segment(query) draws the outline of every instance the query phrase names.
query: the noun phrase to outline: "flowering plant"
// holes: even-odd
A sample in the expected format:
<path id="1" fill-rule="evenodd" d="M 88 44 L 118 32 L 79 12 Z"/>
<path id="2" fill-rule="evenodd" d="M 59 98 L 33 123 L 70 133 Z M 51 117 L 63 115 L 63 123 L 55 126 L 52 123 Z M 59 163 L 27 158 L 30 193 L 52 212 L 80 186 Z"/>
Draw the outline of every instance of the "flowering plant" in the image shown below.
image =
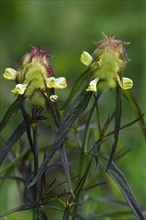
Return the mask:
<path id="1" fill-rule="evenodd" d="M 49 219 L 51 209 L 55 209 L 55 215 L 58 210 L 61 211 L 57 218 L 62 220 L 93 219 L 103 217 L 107 217 L 111 218 L 113 214 L 117 217 L 121 212 L 125 216 L 134 214 L 137 219 L 144 220 L 144 214 L 124 175 L 115 163 L 127 153 L 127 148 L 118 149 L 120 132 L 124 129 L 129 127 L 138 122 L 140 123 L 142 132 L 146 137 L 144 119 L 136 100 L 129 90 L 133 87 L 133 81 L 129 78 L 123 76 L 123 72 L 126 67 L 127 58 L 125 46 L 129 43 L 104 35 L 104 39 L 98 42 L 95 50 L 92 55 L 85 51 L 81 55 L 81 62 L 87 66 L 87 70 L 78 78 L 62 108 L 57 105 L 58 97 L 55 93 L 55 89 L 65 89 L 67 86 L 66 77 L 56 77 L 50 61 L 51 54 L 39 48 L 32 47 L 31 53 L 24 55 L 17 70 L 10 68 L 6 68 L 3 75 L 6 79 L 15 81 L 16 85 L 11 91 L 19 96 L 9 108 L 1 122 L 0 127 L 1 132 L 5 128 L 11 117 L 15 117 L 20 108 L 22 115 L 21 123 L 14 129 L 11 135 L 5 142 L 0 153 L 0 165 L 3 166 L 5 159 L 9 165 L 8 168 L 4 168 L 1 172 L 3 174 L 2 179 L 7 179 L 9 176 L 13 181 L 17 180 L 19 188 L 23 191 L 23 204 L 1 215 L 2 218 L 7 215 L 12 215 L 19 211 L 28 210 L 33 210 L 29 213 L 30 219 Z M 126 201 L 118 201 L 110 197 L 102 200 L 107 203 L 112 202 L 116 205 L 124 204 L 125 210 L 122 206 L 120 211 L 115 208 L 113 211 L 103 210 L 99 213 L 98 204 L 101 199 L 97 194 L 96 187 L 102 187 L 106 192 L 111 190 L 110 186 L 111 182 L 109 175 L 117 185 L 124 196 Z M 101 117 L 102 113 L 99 108 L 99 102 L 104 92 L 113 89 L 116 95 L 115 106 L 113 113 L 108 115 L 107 119 L 101 123 Z M 126 97 L 137 118 L 121 126 L 122 117 L 122 95 Z M 95 213 L 89 214 L 87 209 L 92 206 L 89 200 L 93 198 L 90 193 L 93 189 L 95 194 Z M 46 125 L 45 147 L 40 137 L 43 133 L 42 125 Z M 63 167 L 65 172 L 66 181 L 61 181 L 60 175 L 61 171 L 59 166 Z M 103 150 L 106 143 L 109 151 Z M 61 162 L 56 153 L 60 152 Z M 112 138 L 112 144 L 107 141 Z M 115 125 L 113 130 L 110 125 Z M 50 219 L 56 219 L 56 215 Z M 10 158 L 10 153 L 14 156 Z M 18 150 L 13 147 L 17 146 Z"/>

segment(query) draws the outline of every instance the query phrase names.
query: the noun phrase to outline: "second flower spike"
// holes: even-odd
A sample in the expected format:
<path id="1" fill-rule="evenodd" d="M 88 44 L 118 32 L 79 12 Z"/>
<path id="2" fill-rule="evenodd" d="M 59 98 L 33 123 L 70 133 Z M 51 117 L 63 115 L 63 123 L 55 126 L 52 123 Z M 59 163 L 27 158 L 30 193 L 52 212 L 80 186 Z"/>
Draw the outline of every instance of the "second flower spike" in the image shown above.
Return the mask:
<path id="1" fill-rule="evenodd" d="M 92 81 L 90 82 L 88 88 L 85 90 L 94 92 L 99 91 L 105 91 L 109 89 L 110 88 L 114 88 L 118 86 L 125 90 L 130 89 L 133 87 L 133 81 L 130 79 L 126 77 L 122 77 L 122 74 L 128 60 L 126 54 L 125 46 L 129 43 L 127 43 L 121 40 L 117 40 L 113 37 L 111 37 L 104 35 L 104 39 L 98 42 L 97 43 L 97 47 L 94 52 L 92 56 L 87 52 L 83 51 L 80 58 L 82 63 L 87 66 L 88 66 L 92 77 Z"/>

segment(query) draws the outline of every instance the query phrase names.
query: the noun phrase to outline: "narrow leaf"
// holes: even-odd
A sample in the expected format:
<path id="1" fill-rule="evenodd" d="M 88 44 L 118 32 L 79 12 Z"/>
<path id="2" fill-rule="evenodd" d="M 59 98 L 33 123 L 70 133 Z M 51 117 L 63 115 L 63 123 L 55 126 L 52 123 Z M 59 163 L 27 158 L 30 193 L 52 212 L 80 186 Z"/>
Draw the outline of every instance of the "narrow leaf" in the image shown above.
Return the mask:
<path id="1" fill-rule="evenodd" d="M 111 152 L 109 160 L 106 171 L 108 171 L 108 170 L 110 167 L 111 163 L 113 160 L 116 149 L 118 142 L 119 133 L 120 129 L 121 121 L 122 108 L 121 99 L 121 90 L 118 86 L 116 89 L 116 105 L 115 120 L 115 124 L 114 139 L 114 143 L 113 143 Z"/>
<path id="2" fill-rule="evenodd" d="M 88 93 L 84 90 L 77 95 L 73 103 L 70 107 L 69 111 L 57 132 L 53 143 L 51 148 L 47 153 L 45 159 L 40 168 L 37 175 L 30 185 L 28 186 L 31 186 L 35 184 L 42 175 L 51 159 L 52 159 L 57 150 L 59 150 L 67 135 L 73 126 L 76 119 L 86 108 L 90 99 L 91 95 L 91 93 Z"/>
<path id="3" fill-rule="evenodd" d="M 128 207 L 127 203 L 123 201 L 118 200 L 106 197 L 91 197 L 90 199 L 94 201 L 101 202 L 102 203 L 106 203 L 111 205 L 111 204 L 119 206 L 123 206 Z"/>
<path id="4" fill-rule="evenodd" d="M 34 148 L 32 139 L 31 135 L 30 122 L 30 118 L 25 109 L 24 102 L 22 97 L 20 97 L 20 102 L 21 106 L 20 104 L 22 113 L 24 119 L 25 125 L 27 136 L 29 142 L 30 148 L 34 156 L 36 157 L 36 154 Z"/>
<path id="5" fill-rule="evenodd" d="M 131 107 L 133 111 L 136 116 L 136 117 L 140 118 L 142 114 L 141 110 L 138 104 L 136 99 L 130 92 L 126 91 L 122 91 L 122 92 L 124 96 L 127 100 Z M 139 122 L 141 129 L 145 138 L 146 138 L 146 121 L 145 123 L 143 116 Z"/>
<path id="6" fill-rule="evenodd" d="M 92 186 L 87 187 L 82 189 L 82 191 L 88 191 L 98 186 L 100 186 L 108 183 L 106 182 L 100 182 L 102 183 L 98 183 Z"/>
<path id="7" fill-rule="evenodd" d="M 121 171 L 115 164 L 116 163 L 112 162 L 109 171 L 108 169 L 108 173 L 112 178 L 118 186 L 123 194 L 129 206 L 133 212 L 137 219 L 141 220 L 145 220 L 144 216 L 143 215 L 142 211 L 133 193 L 130 186 L 129 185 L 124 175 Z M 107 165 L 106 164 L 108 160 L 107 158 L 102 156 L 100 159 L 100 163 L 102 167 L 106 168 Z"/>
<path id="8" fill-rule="evenodd" d="M 87 177 L 87 175 L 88 175 L 92 160 L 92 158 L 87 166 L 86 170 L 85 170 L 84 174 L 78 184 L 75 190 L 75 193 L 77 199 L 81 191 L 82 190 Z"/>
<path id="9" fill-rule="evenodd" d="M 133 125 L 139 121 L 141 120 L 144 115 L 143 113 L 140 117 L 132 121 L 131 122 L 120 127 L 120 131 Z M 103 137 L 105 138 L 114 134 L 114 131 L 113 131 L 111 132 L 110 132 Z"/>
<path id="10" fill-rule="evenodd" d="M 102 219 L 100 218 L 104 219 L 108 219 L 108 216 L 110 220 L 111 218 L 111 216 L 113 220 L 114 216 L 116 220 L 119 219 L 116 217 L 120 217 L 123 216 L 123 219 L 128 219 L 128 216 L 132 214 L 131 213 L 129 210 L 115 210 L 117 211 L 113 210 L 111 210 L 109 211 L 96 213 L 85 216 L 86 220 L 94 220 L 92 219 L 96 220 L 97 218 Z"/>
<path id="11" fill-rule="evenodd" d="M 15 143 L 18 141 L 25 131 L 25 123 L 24 121 L 20 124 L 19 124 L 12 134 L 8 139 L 3 147 L 3 148 L 0 153 L 0 165 L 1 165 L 7 155 Z"/>
<path id="12" fill-rule="evenodd" d="M 0 214 L 0 218 L 1 218 L 8 215 L 13 213 L 16 212 L 30 209 L 34 208 L 38 206 L 38 203 L 32 203 L 28 204 L 25 204 L 17 207 L 1 215 Z"/>
<path id="13" fill-rule="evenodd" d="M 65 149 L 63 145 L 63 143 L 60 148 L 60 152 L 62 160 L 66 175 L 69 188 L 70 191 L 73 197 L 74 199 L 75 197 L 73 192 L 72 185 L 70 175 L 69 166 L 67 157 Z"/>
<path id="14" fill-rule="evenodd" d="M 20 107 L 19 101 L 20 100 L 16 99 L 9 108 L 5 114 L 1 122 L 0 123 L 0 132 L 4 129 L 11 117 L 12 119 L 12 116 L 14 116 L 16 112 L 17 112 Z"/>
<path id="15" fill-rule="evenodd" d="M 68 107 L 69 106 L 72 100 L 75 95 L 81 88 L 83 84 L 87 79 L 88 75 L 89 77 L 89 73 L 88 69 L 79 76 L 74 84 L 74 85 L 68 97 L 68 98 L 64 104 L 63 108 L 61 109 L 65 110 L 67 106 Z"/>

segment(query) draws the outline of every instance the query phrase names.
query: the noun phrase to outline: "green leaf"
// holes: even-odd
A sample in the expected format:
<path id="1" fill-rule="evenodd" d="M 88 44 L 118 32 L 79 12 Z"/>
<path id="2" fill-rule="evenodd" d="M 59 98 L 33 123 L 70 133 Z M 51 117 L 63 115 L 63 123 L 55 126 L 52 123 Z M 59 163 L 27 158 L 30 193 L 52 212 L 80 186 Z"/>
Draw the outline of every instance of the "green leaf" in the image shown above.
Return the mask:
<path id="1" fill-rule="evenodd" d="M 27 204 L 21 205 L 5 213 L 1 215 L 0 214 L 0 218 L 1 218 L 7 215 L 11 214 L 15 212 L 26 210 L 34 208 L 38 206 L 38 203 L 29 203 L 31 204 Z"/>
<path id="2" fill-rule="evenodd" d="M 48 220 L 48 218 L 45 212 L 41 211 L 39 214 L 39 219 L 42 220 Z"/>
<path id="3" fill-rule="evenodd" d="M 69 166 L 66 152 L 63 143 L 60 148 L 60 153 L 62 160 L 66 175 L 69 189 L 73 197 L 74 198 L 75 198 L 74 193 L 72 187 L 72 185 L 70 175 Z"/>
<path id="4" fill-rule="evenodd" d="M 122 92 L 124 96 L 127 100 L 131 107 L 133 111 L 136 116 L 136 117 L 140 118 L 142 114 L 141 110 L 136 100 L 136 99 L 130 92 L 126 91 L 122 91 Z M 141 129 L 145 138 L 146 138 L 146 124 L 143 117 L 142 117 L 140 121 L 139 122 Z"/>
<path id="5" fill-rule="evenodd" d="M 31 135 L 30 121 L 30 117 L 28 113 L 26 112 L 24 102 L 23 97 L 19 97 L 20 103 L 20 105 L 22 113 L 24 119 L 25 125 L 27 136 L 29 143 L 30 148 L 35 158 L 36 158 L 36 153 L 34 149 L 33 143 Z"/>
<path id="6" fill-rule="evenodd" d="M 123 201 L 114 199 L 113 198 L 103 197 L 92 197 L 88 199 L 91 199 L 89 200 L 96 202 L 94 201 L 98 202 L 105 203 L 112 205 L 111 204 L 118 206 L 123 206 L 128 207 L 127 203 Z"/>
<path id="7" fill-rule="evenodd" d="M 18 155 L 12 162 L 11 160 L 7 166 L 4 166 L 4 168 L 1 167 L 0 172 L 0 176 L 5 175 L 13 171 L 13 170 L 17 165 L 17 160 L 18 162 L 21 158 L 22 161 L 24 161 L 24 158 L 28 158 L 29 154 L 30 154 L 30 150 L 25 151 L 27 152 L 22 152 L 22 154 Z"/>
<path id="8" fill-rule="evenodd" d="M 18 125 L 12 134 L 8 139 L 3 147 L 3 148 L 0 153 L 0 166 L 11 149 L 14 144 L 18 141 L 25 131 L 25 122 L 23 121 L 22 123 Z"/>
<path id="9" fill-rule="evenodd" d="M 83 84 L 87 79 L 88 76 L 89 78 L 90 74 L 88 69 L 82 73 L 77 79 L 73 86 L 73 87 L 65 103 L 64 104 L 63 108 L 61 109 L 65 110 L 70 104 L 73 98 L 77 92 L 81 89 Z"/>
<path id="10" fill-rule="evenodd" d="M 128 183 L 124 175 L 121 171 L 115 164 L 116 163 L 112 162 L 110 167 L 107 172 L 112 178 L 118 186 L 123 194 L 129 206 L 133 212 L 136 217 L 140 220 L 145 220 L 144 216 L 143 215 L 142 211 L 131 189 L 131 188 Z M 100 162 L 101 166 L 105 169 L 106 168 L 108 159 L 104 156 L 101 156 L 100 158 Z"/>
<path id="11" fill-rule="evenodd" d="M 120 218 L 120 220 L 122 215 L 123 217 L 123 219 L 128 219 L 129 215 L 131 215 L 131 212 L 129 210 L 123 211 L 125 210 L 115 210 L 117 211 L 113 210 L 111 210 L 109 211 L 96 213 L 87 215 L 88 216 L 84 216 L 79 219 L 84 220 L 96 220 L 97 218 L 102 219 L 106 219 L 110 218 L 108 219 L 113 219 L 113 218 L 117 220 L 118 219 Z"/>
<path id="12" fill-rule="evenodd" d="M 117 86 L 116 93 L 116 106 L 115 119 L 115 123 L 114 138 L 114 142 L 112 146 L 111 154 L 110 155 L 109 162 L 108 162 L 106 171 L 108 171 L 108 169 L 109 169 L 114 157 L 115 152 L 117 147 L 119 134 L 121 122 L 122 107 L 121 98 L 121 89 L 118 87 Z"/>
<path id="13" fill-rule="evenodd" d="M 29 186 L 31 186 L 35 184 L 42 175 L 51 159 L 52 159 L 57 150 L 59 150 L 64 141 L 64 140 L 69 132 L 73 126 L 75 121 L 80 114 L 85 110 L 91 97 L 92 93 L 88 93 L 84 90 L 82 90 L 76 97 L 69 110 L 65 118 L 57 132 L 53 143 L 51 149 L 48 151 L 44 161 L 41 166 L 36 177 L 35 178 Z"/>
<path id="14" fill-rule="evenodd" d="M 5 114 L 1 122 L 0 123 L 0 132 L 4 129 L 10 119 L 13 117 L 20 107 L 19 101 L 20 100 L 16 99 L 9 108 Z"/>
<path id="15" fill-rule="evenodd" d="M 87 177 L 87 175 L 88 175 L 91 164 L 93 158 L 91 158 L 91 159 L 84 173 L 84 174 L 78 184 L 75 190 L 75 194 L 77 198 L 78 197 L 81 191 L 82 190 Z"/>

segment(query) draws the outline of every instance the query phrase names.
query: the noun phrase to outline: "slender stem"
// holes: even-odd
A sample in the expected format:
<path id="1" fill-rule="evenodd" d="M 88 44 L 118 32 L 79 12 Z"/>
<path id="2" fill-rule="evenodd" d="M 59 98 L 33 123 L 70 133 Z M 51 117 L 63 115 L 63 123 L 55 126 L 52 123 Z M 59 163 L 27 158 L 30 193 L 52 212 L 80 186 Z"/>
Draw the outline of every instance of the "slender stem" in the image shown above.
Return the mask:
<path id="1" fill-rule="evenodd" d="M 64 211 L 62 220 L 69 220 L 70 212 L 70 208 L 68 207 L 66 207 L 65 211 Z"/>
<path id="2" fill-rule="evenodd" d="M 107 170 L 108 172 L 108 168 L 109 169 L 114 158 L 114 155 L 117 147 L 119 136 L 120 129 L 121 123 L 122 111 L 122 107 L 121 92 L 121 88 L 117 87 L 116 90 L 116 106 L 115 119 L 114 136 L 114 140 L 111 151 L 109 159 L 107 166 L 106 172 Z"/>
<path id="3" fill-rule="evenodd" d="M 36 125 L 33 129 L 33 141 L 35 153 L 34 162 L 34 177 L 37 175 L 38 171 L 38 142 L 37 138 L 38 134 L 37 136 L 38 130 L 38 126 Z M 36 184 L 34 186 L 34 202 L 38 202 L 39 200 L 39 195 L 38 182 L 36 182 Z M 32 219 L 36 220 L 37 218 L 39 209 L 37 208 L 34 209 L 33 217 L 35 217 Z"/>
<path id="4" fill-rule="evenodd" d="M 29 142 L 30 148 L 35 158 L 35 152 L 32 139 L 31 134 L 30 125 L 30 121 L 29 116 L 26 111 L 25 108 L 23 100 L 23 97 L 20 97 L 20 103 L 21 109 L 25 124 L 27 135 L 28 140 Z"/>
<path id="5" fill-rule="evenodd" d="M 84 153 L 86 153 L 87 152 L 88 140 L 90 128 L 90 124 L 93 114 L 95 108 L 97 104 L 98 100 L 100 96 L 100 93 L 98 93 L 91 109 L 90 112 L 86 125 L 84 133 L 84 135 L 83 139 L 81 152 L 80 157 L 79 171 L 78 182 L 79 182 L 82 175 L 84 160 Z"/>
<path id="6" fill-rule="evenodd" d="M 35 128 L 33 128 L 33 140 L 35 153 L 34 166 L 34 177 L 37 175 L 38 171 L 38 145 L 37 141 L 38 143 L 37 139 L 38 127 L 37 124 Z M 38 181 L 34 186 L 34 200 L 37 201 L 38 201 L 39 197 L 38 190 Z"/>
<path id="7" fill-rule="evenodd" d="M 41 178 L 41 197 L 44 193 L 44 191 L 46 187 L 46 173 L 45 170 Z M 44 157 L 43 161 L 45 159 L 46 155 L 46 150 L 44 150 Z"/>
<path id="8" fill-rule="evenodd" d="M 85 129 L 84 134 L 82 145 L 80 157 L 79 170 L 78 183 L 78 185 L 82 176 L 84 163 L 85 155 L 83 155 L 87 152 L 88 140 L 90 128 L 90 124 L 93 114 L 94 110 L 96 107 L 98 100 L 100 96 L 100 93 L 98 93 L 91 109 L 90 112 L 86 125 Z M 75 220 L 76 219 L 76 215 L 78 210 L 78 206 L 76 204 L 73 211 L 74 215 L 72 218 L 72 220 Z M 76 201 L 78 204 L 80 194 L 80 192 L 76 194 Z"/>
<path id="9" fill-rule="evenodd" d="M 73 196 L 74 199 L 75 197 L 72 187 L 70 174 L 68 161 L 66 152 L 63 143 L 60 148 L 60 153 L 62 160 L 62 161 L 66 174 L 68 185 L 70 191 L 72 196 Z"/>
<path id="10" fill-rule="evenodd" d="M 97 118 L 97 123 L 99 131 L 99 135 L 101 136 L 101 130 L 100 117 L 99 113 L 98 102 L 96 102 L 96 112 Z M 94 94 L 95 102 L 96 100 L 97 99 L 95 95 Z"/>

